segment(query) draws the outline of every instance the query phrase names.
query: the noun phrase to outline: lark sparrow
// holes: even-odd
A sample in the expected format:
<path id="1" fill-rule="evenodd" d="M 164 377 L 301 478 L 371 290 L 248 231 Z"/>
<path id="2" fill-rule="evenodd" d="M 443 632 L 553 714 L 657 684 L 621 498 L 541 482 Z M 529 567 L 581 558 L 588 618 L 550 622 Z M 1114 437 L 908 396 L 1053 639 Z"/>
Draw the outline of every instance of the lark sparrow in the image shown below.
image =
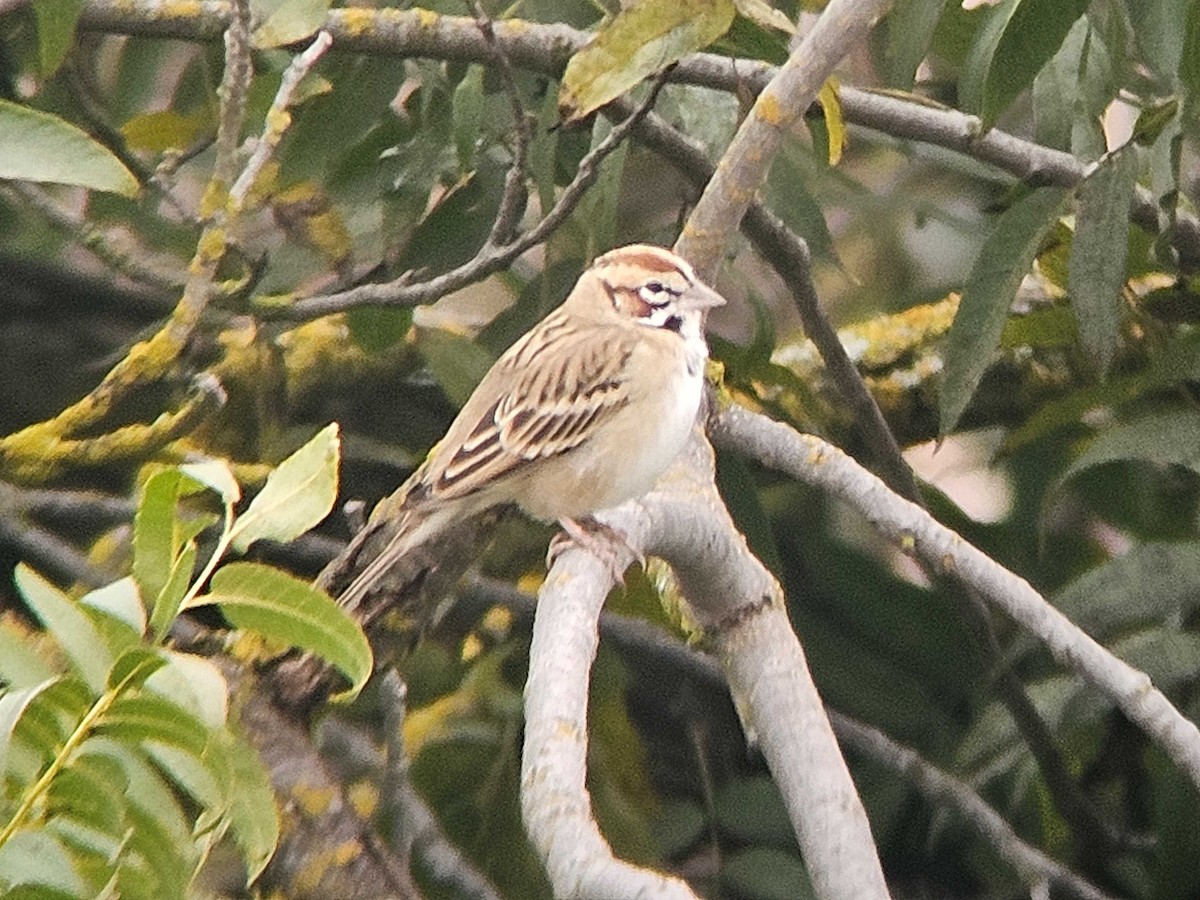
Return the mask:
<path id="1" fill-rule="evenodd" d="M 701 404 L 707 348 L 703 334 L 704 312 L 726 301 L 698 280 L 691 266 L 673 252 L 651 245 L 629 245 L 598 257 L 559 307 L 516 342 L 492 366 L 437 445 L 397 494 L 378 505 L 366 530 L 387 521 L 396 531 L 387 544 L 343 592 L 339 602 L 353 610 L 377 582 L 405 554 L 442 534 L 452 524 L 496 506 L 515 504 L 535 519 L 558 523 L 578 539 L 586 533 L 586 516 L 646 493 L 685 445 Z"/>

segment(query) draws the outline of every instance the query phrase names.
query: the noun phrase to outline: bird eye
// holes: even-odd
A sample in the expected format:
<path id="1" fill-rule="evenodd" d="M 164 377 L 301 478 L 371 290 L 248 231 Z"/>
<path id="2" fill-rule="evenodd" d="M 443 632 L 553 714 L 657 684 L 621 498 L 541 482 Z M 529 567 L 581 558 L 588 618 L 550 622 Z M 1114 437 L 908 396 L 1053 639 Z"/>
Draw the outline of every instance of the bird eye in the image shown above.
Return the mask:
<path id="1" fill-rule="evenodd" d="M 639 294 L 644 301 L 654 307 L 662 307 L 668 304 L 677 295 L 674 290 L 658 281 L 652 281 L 644 284 L 639 290 Z"/>

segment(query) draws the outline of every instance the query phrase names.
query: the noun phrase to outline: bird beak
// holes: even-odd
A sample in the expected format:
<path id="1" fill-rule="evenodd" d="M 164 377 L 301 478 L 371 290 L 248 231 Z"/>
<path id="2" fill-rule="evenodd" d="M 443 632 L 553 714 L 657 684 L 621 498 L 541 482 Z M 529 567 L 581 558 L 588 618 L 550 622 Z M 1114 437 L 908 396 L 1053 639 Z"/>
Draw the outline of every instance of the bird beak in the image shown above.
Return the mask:
<path id="1" fill-rule="evenodd" d="M 725 305 L 726 301 L 724 297 L 711 288 L 701 283 L 697 282 L 681 294 L 679 298 L 679 304 L 682 309 L 689 310 L 704 310 Z"/>

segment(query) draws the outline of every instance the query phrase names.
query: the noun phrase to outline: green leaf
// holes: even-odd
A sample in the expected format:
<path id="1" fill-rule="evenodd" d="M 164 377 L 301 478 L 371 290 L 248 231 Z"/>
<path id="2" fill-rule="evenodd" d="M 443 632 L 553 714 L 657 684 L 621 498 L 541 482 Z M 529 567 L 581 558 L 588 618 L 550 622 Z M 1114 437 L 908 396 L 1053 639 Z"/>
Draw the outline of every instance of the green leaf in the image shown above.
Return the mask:
<path id="1" fill-rule="evenodd" d="M 55 73 L 64 61 L 75 40 L 76 25 L 84 6 L 83 0 L 35 0 L 32 4 L 37 26 L 41 75 L 47 79 Z"/>
<path id="2" fill-rule="evenodd" d="M 564 73 L 559 94 L 559 111 L 566 123 L 577 121 L 688 54 L 706 47 L 729 29 L 735 14 L 734 0 L 677 0 L 671 3 L 661 3 L 656 0 L 642 0 L 624 8 L 600 30 L 594 39 L 571 58 Z"/>
<path id="3" fill-rule="evenodd" d="M 118 763 L 102 755 L 79 754 L 57 776 L 47 789 L 46 800 L 50 816 L 65 816 L 89 828 L 109 836 L 120 836 L 125 830 L 125 794 L 128 787 L 124 771 Z"/>
<path id="4" fill-rule="evenodd" d="M 14 582 L 31 610 L 68 657 L 73 667 L 96 694 L 103 692 L 108 672 L 114 660 L 113 653 L 94 622 L 80 606 L 22 562 L 14 571 Z"/>
<path id="5" fill-rule="evenodd" d="M 186 115 L 172 109 L 161 110 L 136 116 L 121 125 L 120 131 L 130 149 L 153 153 L 162 153 L 172 149 L 185 150 L 200 140 L 204 134 L 214 127 L 213 117 L 209 107 L 202 106 Z"/>
<path id="6" fill-rule="evenodd" d="M 121 697 L 114 702 L 100 724 L 98 731 L 131 744 L 152 741 L 181 750 L 198 758 L 202 757 L 210 736 L 207 726 L 174 702 L 151 694 L 143 693 L 136 696 Z"/>
<path id="7" fill-rule="evenodd" d="M 841 266 L 822 208 L 811 192 L 817 176 L 812 156 L 794 142 L 787 142 L 770 169 L 764 191 L 770 207 L 798 234 L 803 234 L 817 258 Z"/>
<path id="8" fill-rule="evenodd" d="M 434 377 L 452 403 L 461 408 L 495 360 L 489 352 L 474 341 L 440 328 L 420 328 L 417 333 L 417 348 L 427 363 Z"/>
<path id="9" fill-rule="evenodd" d="M 120 689 L 125 690 L 141 686 L 154 672 L 166 665 L 167 661 L 157 648 L 148 648 L 144 646 L 135 646 L 120 655 L 107 676 L 106 687 L 110 690 Z"/>
<path id="10" fill-rule="evenodd" d="M 247 885 L 257 878 L 270 859 L 279 840 L 279 822 L 269 778 L 254 749 L 227 729 L 214 736 L 207 755 L 215 771 L 219 772 L 228 797 L 228 806 L 224 813 L 247 868 Z"/>
<path id="11" fill-rule="evenodd" d="M 1089 634 L 1101 640 L 1112 634 L 1127 630 L 1132 625 L 1184 619 L 1200 604 L 1196 586 L 1200 584 L 1200 542 L 1189 541 L 1177 543 L 1151 543 L 1134 546 L 1128 553 L 1089 570 L 1063 588 L 1054 598 L 1054 605 Z"/>
<path id="12" fill-rule="evenodd" d="M 350 309 L 346 315 L 351 337 L 357 345 L 369 352 L 380 352 L 395 345 L 405 338 L 412 326 L 413 314 L 412 309 L 362 306 Z"/>
<path id="13" fill-rule="evenodd" d="M 1068 287 L 1084 347 L 1102 375 L 1107 371 L 1118 345 L 1123 286 L 1125 282 L 1129 224 L 1129 208 L 1136 182 L 1137 154 L 1132 146 L 1111 155 L 1084 181 L 1079 191 L 1075 236 L 1071 248 L 1068 266 Z"/>
<path id="14" fill-rule="evenodd" d="M 454 141 L 460 166 L 464 172 L 473 169 L 477 143 L 479 139 L 484 110 L 483 68 L 476 66 L 472 66 L 453 91 L 452 108 L 452 116 Z"/>
<path id="15" fill-rule="evenodd" d="M 1200 474 L 1200 414 L 1192 409 L 1151 414 L 1132 422 L 1117 425 L 1101 432 L 1084 453 L 1072 462 L 1056 482 L 1051 492 L 1059 489 L 1068 479 L 1090 468 L 1117 461 L 1135 461 L 1161 465 L 1180 465 Z"/>
<path id="16" fill-rule="evenodd" d="M 146 681 L 145 688 L 167 699 L 196 716 L 211 729 L 221 728 L 226 722 L 228 715 L 228 685 L 221 671 L 211 661 L 195 655 L 162 648 L 159 653 L 166 662 L 165 666 L 152 674 Z"/>
<path id="17" fill-rule="evenodd" d="M 35 685 L 7 693 L 0 697 L 0 785 L 3 784 L 7 763 L 8 750 L 13 736 L 22 717 L 32 704 L 48 689 L 59 682 L 60 678 L 54 677 Z"/>
<path id="18" fill-rule="evenodd" d="M 189 539 L 179 553 L 172 568 L 167 582 L 159 594 L 154 606 L 150 621 L 150 632 L 156 640 L 161 638 L 168 630 L 178 614 L 180 605 L 190 586 L 195 570 L 195 565 L 198 551 L 194 540 Z"/>
<path id="19" fill-rule="evenodd" d="M 0 848 L 0 885 L 6 885 L 10 890 L 5 896 L 11 898 L 16 895 L 16 887 L 28 885 L 60 890 L 68 897 L 88 897 L 87 886 L 75 867 L 73 855 L 58 837 L 44 829 L 19 831 Z M 30 898 L 37 895 L 26 892 L 25 897 Z"/>
<path id="20" fill-rule="evenodd" d="M 790 19 L 781 11 L 776 9 L 765 0 L 734 0 L 734 4 L 738 14 L 765 29 L 774 29 L 790 35 L 795 33 L 795 27 Z"/>
<path id="21" fill-rule="evenodd" d="M 754 898 L 758 900 L 815 900 L 816 896 L 801 858 L 796 851 L 765 847 L 752 847 L 730 853 L 722 866 L 721 879 L 737 896 Z"/>
<path id="22" fill-rule="evenodd" d="M 142 857 L 160 883 L 154 897 L 176 897 L 183 900 L 200 857 L 190 823 L 185 817 L 176 794 L 158 771 L 136 750 L 117 740 L 97 734 L 87 741 L 80 752 L 92 756 L 105 756 L 121 766 L 125 775 L 127 804 L 126 815 L 131 826 L 128 839 L 130 847 Z"/>
<path id="23" fill-rule="evenodd" d="M 210 489 L 219 495 L 224 503 L 230 505 L 235 504 L 241 499 L 241 490 L 227 463 L 219 459 L 207 459 L 200 462 L 188 463 L 180 466 L 180 472 L 202 487 Z M 181 488 L 181 494 L 186 490 Z"/>
<path id="24" fill-rule="evenodd" d="M 250 5 L 256 17 L 262 23 L 251 33 L 251 45 L 258 49 L 286 46 L 306 39 L 324 25 L 331 0 L 256 0 Z"/>
<path id="25" fill-rule="evenodd" d="M 212 579 L 212 593 L 198 598 L 192 605 L 216 603 L 234 625 L 312 652 L 326 659 L 342 671 L 352 682 L 350 693 L 356 695 L 372 672 L 372 657 L 370 647 L 362 631 L 350 616 L 323 592 L 279 570 L 258 563 L 234 563 L 221 568 Z"/>
<path id="26" fill-rule="evenodd" d="M 1055 223 L 1063 207 L 1066 191 L 1058 188 L 1039 188 L 1005 211 L 984 243 L 965 285 L 959 309 L 946 341 L 944 379 L 942 384 L 939 432 L 944 435 L 952 431 L 970 400 L 994 354 L 1019 285 L 1031 267 L 1043 237 Z"/>
<path id="27" fill-rule="evenodd" d="M 1147 103 L 1140 111 L 1130 140 L 1140 146 L 1151 147 L 1168 127 L 1172 124 L 1179 112 L 1180 105 L 1177 97 L 1171 97 Z"/>
<path id="28" fill-rule="evenodd" d="M 713 800 L 713 811 L 717 825 L 723 834 L 731 837 L 740 843 L 790 846 L 794 840 L 794 831 L 785 805 L 776 784 L 767 777 L 752 777 L 731 780 L 720 788 Z"/>
<path id="29" fill-rule="evenodd" d="M 1032 96 L 1037 140 L 1041 143 L 1091 159 L 1096 159 L 1105 152 L 1104 137 L 1100 127 L 1100 117 L 1117 90 L 1104 46 L 1086 17 L 1081 17 L 1073 25 L 1056 53 L 1041 69 L 1034 78 Z"/>
<path id="30" fill-rule="evenodd" d="M 65 184 L 121 194 L 131 197 L 137 194 L 139 186 L 135 178 L 111 151 L 68 122 L 59 117 L 0 99 L 0 179 L 6 179 Z"/>
<path id="31" fill-rule="evenodd" d="M 1030 85 L 1038 72 L 1055 54 L 1073 25 L 1084 14 L 1089 0 L 1020 0 L 1013 9 L 993 52 L 984 78 L 980 111 L 985 127 L 990 127 L 1015 98 Z"/>
<path id="32" fill-rule="evenodd" d="M 337 423 L 331 423 L 290 456 L 281 462 L 270 474 L 263 489 L 256 495 L 244 513 L 239 516 L 232 530 L 232 547 L 243 554 L 256 540 L 265 539 L 287 542 L 307 532 L 327 516 L 336 499 L 338 488 L 338 464 L 340 456 L 340 441 Z"/>
<path id="33" fill-rule="evenodd" d="M 28 687 L 55 677 L 58 671 L 46 658 L 36 636 L 32 635 L 28 629 L 17 625 L 12 620 L 0 619 L 0 684 L 9 689 L 18 689 Z"/>
<path id="34" fill-rule="evenodd" d="M 143 602 L 152 610 L 157 608 L 159 596 L 170 579 L 179 549 L 176 533 L 176 508 L 180 493 L 181 473 L 175 467 L 154 473 L 143 484 L 140 499 L 134 517 L 132 575 L 141 592 Z"/>
<path id="35" fill-rule="evenodd" d="M 938 22 L 946 5 L 946 0 L 897 0 L 887 18 L 886 44 L 884 50 L 884 72 L 890 87 L 906 91 L 912 88 L 917 68 L 928 53 Z"/>
<path id="36" fill-rule="evenodd" d="M 90 592 L 80 598 L 79 603 L 126 625 L 140 635 L 145 632 L 146 618 L 137 587 L 132 577 L 126 577 Z"/>
<path id="37" fill-rule="evenodd" d="M 1200 140 L 1200 0 L 1192 0 L 1184 27 L 1184 38 L 1178 66 L 1178 77 L 1184 96 L 1184 111 L 1182 119 L 1186 131 L 1193 140 Z"/>

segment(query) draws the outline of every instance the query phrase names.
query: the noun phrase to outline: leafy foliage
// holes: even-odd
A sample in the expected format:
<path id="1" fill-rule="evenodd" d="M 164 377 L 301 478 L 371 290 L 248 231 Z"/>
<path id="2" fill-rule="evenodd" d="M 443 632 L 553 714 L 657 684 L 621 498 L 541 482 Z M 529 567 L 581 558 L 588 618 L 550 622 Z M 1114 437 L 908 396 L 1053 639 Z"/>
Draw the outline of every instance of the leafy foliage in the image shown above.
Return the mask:
<path id="1" fill-rule="evenodd" d="M 296 300 L 399 279 L 418 283 L 468 262 L 486 245 L 507 195 L 523 228 L 552 207 L 611 128 L 603 106 L 682 59 L 654 110 L 718 160 L 751 100 L 761 64 L 787 59 L 787 22 L 823 3 L 700 0 L 670 4 L 554 0 L 482 4 L 510 58 L 475 51 L 484 32 L 460 0 L 370 9 L 312 0 L 254 0 L 245 124 L 231 142 L 248 151 L 269 119 L 287 128 L 228 238 L 194 331 L 163 366 L 81 426 L 25 453 L 81 448 L 76 465 L 40 488 L 72 498 L 80 486 L 126 502 L 115 515 L 54 514 L 45 498 L 0 485 L 0 542 L 16 588 L 0 590 L 0 891 L 13 896 L 183 896 L 202 889 L 206 863 L 234 847 L 249 880 L 263 871 L 281 827 L 267 774 L 239 725 L 222 659 L 293 646 L 331 661 L 362 696 L 325 713 L 320 729 L 363 824 L 408 834 L 382 806 L 378 699 L 366 682 L 373 663 L 362 633 L 308 582 L 328 541 L 279 550 L 323 519 L 338 496 L 377 498 L 392 490 L 439 435 L 492 360 L 560 300 L 589 258 L 621 242 L 672 241 L 697 189 L 674 156 L 634 137 L 605 160 L 597 181 L 537 251 L 436 307 L 358 306 L 313 322 L 295 321 Z M 1200 259 L 1194 234 L 1200 111 L 1200 0 L 1006 0 L 989 4 L 896 0 L 865 53 L 871 65 L 848 66 L 774 164 L 760 200 L 811 248 L 823 305 L 903 445 L 943 440 L 922 489 L 935 515 L 1040 589 L 1098 640 L 1146 672 L 1196 719 L 1200 489 L 1197 479 Z M 6 368 L 0 432 L 15 432 L 72 406 L 116 360 L 155 361 L 143 340 L 177 308 L 218 190 L 208 193 L 220 116 L 221 26 L 207 6 L 150 24 L 146 8 L 89 0 L 34 0 L 0 12 L 0 292 L 7 297 L 0 337 Z M 780 577 L 823 696 L 972 783 L 1024 839 L 1120 897 L 1195 897 L 1199 803 L 1191 786 L 1090 689 L 1054 666 L 1035 642 L 996 622 L 1000 658 L 988 661 L 952 599 L 828 500 L 725 457 L 719 471 L 728 504 L 756 552 Z M 706 896 L 805 897 L 810 888 L 779 800 L 724 694 L 652 651 L 602 652 L 593 692 L 589 785 L 604 832 L 622 856 L 683 871 Z M 410 693 L 405 731 L 413 783 L 449 838 L 504 897 L 549 896 L 539 863 L 522 836 L 517 791 L 525 617 L 460 601 L 401 665 Z M 732 298 L 711 342 L 733 397 L 862 453 L 860 426 L 814 351 L 792 328 L 791 297 L 737 246 L 720 285 Z M 878 762 L 850 757 L 896 892 L 1008 896 L 1031 889 L 974 834 Z M 1075 792 L 1116 837 L 1102 848 L 1056 800 L 1035 738 L 997 685 L 1000 672 L 1022 685 Z M 105 442 L 169 418 L 200 371 L 219 377 L 228 400 L 167 439 L 108 457 Z M 481 566 L 491 575 L 530 589 L 541 574 L 545 531 L 510 522 Z M 336 30 L 334 49 L 306 76 L 287 111 L 267 111 L 294 53 L 323 25 Z M 631 573 L 620 611 L 675 626 L 679 614 L 657 582 Z M 736 56 L 735 79 L 686 72 L 687 55 L 703 49 Z M 181 622 L 256 634 L 214 647 L 180 643 Z M 960 453 L 976 487 L 966 492 L 934 473 L 938 462 Z M 451 893 L 436 866 L 415 860 L 416 879 L 431 897 Z M 1 438 L 0 478 L 9 479 L 19 445 Z M 412 622 L 387 621 L 384 635 L 406 645 Z M 524 157 L 520 196 L 505 194 L 512 164 Z M 46 532 L 76 551 L 64 566 Z M 288 796 L 286 826 L 308 810 Z M 282 874 L 263 891 L 297 887 Z"/>
<path id="2" fill-rule="evenodd" d="M 203 657 L 168 647 L 166 642 L 181 609 L 215 603 L 239 626 L 323 655 L 349 673 L 356 691 L 370 672 L 371 653 L 361 632 L 330 599 L 284 572 L 261 565 L 234 563 L 215 569 L 240 534 L 243 547 L 264 533 L 284 538 L 299 537 L 327 514 L 336 492 L 337 432 L 328 428 L 277 467 L 241 519 L 232 512 L 241 490 L 224 464 L 214 461 L 155 471 L 145 482 L 135 521 L 133 575 L 73 599 L 23 563 L 16 571 L 16 585 L 45 636 L 35 652 L 0 662 L 0 774 L 4 775 L 0 809 L 0 883 L 6 892 L 39 889 L 83 897 L 114 891 L 129 897 L 183 897 L 212 848 L 228 834 L 238 846 L 250 882 L 258 877 L 274 851 L 280 830 L 267 774 L 230 719 L 224 695 L 230 690 L 220 669 Z M 215 491 L 223 506 L 225 525 L 202 571 L 196 574 L 197 538 L 214 520 L 186 502 Z M 10 618 L 0 622 L 6 641 L 22 640 L 22 626 Z M 212 570 L 213 594 L 199 594 Z"/>

